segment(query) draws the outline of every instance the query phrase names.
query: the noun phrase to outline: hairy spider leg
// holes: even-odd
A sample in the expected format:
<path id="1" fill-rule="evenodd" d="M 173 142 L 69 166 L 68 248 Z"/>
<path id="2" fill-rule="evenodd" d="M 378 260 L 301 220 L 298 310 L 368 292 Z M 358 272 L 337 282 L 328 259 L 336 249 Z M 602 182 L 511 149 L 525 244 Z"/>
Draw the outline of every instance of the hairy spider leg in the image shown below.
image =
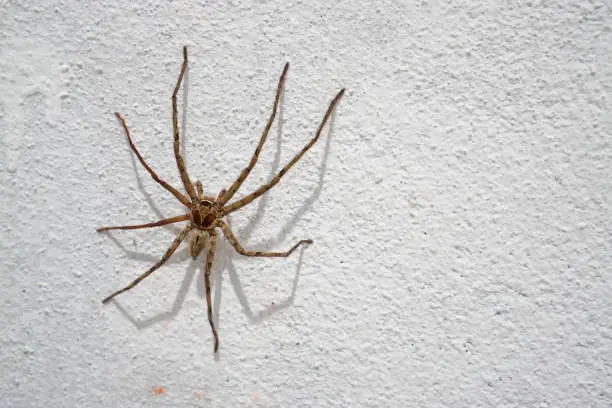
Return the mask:
<path id="1" fill-rule="evenodd" d="M 166 225 L 188 220 L 191 218 L 191 213 L 173 217 L 146 224 L 133 225 L 123 226 L 118 226 L 102 227 L 97 229 L 97 232 L 101 232 L 111 230 L 126 230 L 137 229 L 148 228 Z"/>
<path id="2" fill-rule="evenodd" d="M 174 146 L 174 153 L 177 165 L 184 187 L 193 202 L 197 200 L 197 195 L 191 182 L 185 166 L 184 161 L 180 153 L 180 143 L 178 121 L 177 96 L 184 74 L 186 70 L 188 61 L 187 54 L 187 48 L 186 45 L 183 49 L 183 63 L 181 69 L 172 97 L 172 118 L 173 124 Z"/>
<path id="3" fill-rule="evenodd" d="M 279 182 L 280 180 L 286 173 L 317 141 L 334 108 L 344 94 L 345 89 L 342 89 L 334 98 L 331 102 L 321 122 L 313 139 L 288 163 L 284 166 L 270 182 L 260 187 L 252 193 L 233 203 L 223 208 L 222 215 L 227 215 L 243 207 L 262 195 Z"/>
<path id="4" fill-rule="evenodd" d="M 180 202 L 189 207 L 191 202 L 182 194 L 158 176 L 145 161 L 137 149 L 131 138 L 130 132 L 124 119 L 120 114 L 116 112 L 115 115 L 120 121 L 123 127 L 127 137 L 131 149 L 136 155 L 140 162 L 143 166 L 149 173 L 153 179 L 176 197 Z"/>
<path id="5" fill-rule="evenodd" d="M 213 261 L 216 249 L 216 239 L 217 235 L 215 230 L 210 230 L 209 245 L 205 265 L 205 277 L 204 275 L 207 306 L 207 315 L 214 339 L 214 352 L 218 352 L 219 343 L 217 331 L 214 324 L 211 297 L 211 278 Z"/>
<path id="6" fill-rule="evenodd" d="M 273 252 L 251 251 L 245 250 L 242 246 L 237 240 L 231 229 L 227 223 L 220 221 L 219 225 L 223 232 L 225 236 L 229 241 L 237 252 L 245 256 L 256 257 L 287 257 L 296 250 L 299 246 L 304 244 L 309 245 L 313 243 L 312 239 L 301 240 L 297 243 L 291 248 L 287 251 L 281 252 Z"/>
<path id="7" fill-rule="evenodd" d="M 277 113 L 280 97 L 284 84 L 287 72 L 290 64 L 287 62 L 279 79 L 275 96 L 272 113 L 269 118 L 263 133 L 248 165 L 240 174 L 228 190 L 224 192 L 219 202 L 223 206 L 229 201 L 238 190 L 256 164 L 262 149 Z"/>

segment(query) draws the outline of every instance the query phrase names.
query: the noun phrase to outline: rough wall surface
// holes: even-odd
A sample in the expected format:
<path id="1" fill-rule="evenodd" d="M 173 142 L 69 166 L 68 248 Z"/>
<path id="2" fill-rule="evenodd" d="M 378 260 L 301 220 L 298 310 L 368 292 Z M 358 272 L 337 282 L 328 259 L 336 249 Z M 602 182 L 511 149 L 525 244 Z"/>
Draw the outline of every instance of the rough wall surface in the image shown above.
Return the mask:
<path id="1" fill-rule="evenodd" d="M 611 6 L 602 1 L 469 3 L 376 1 L 304 2 L 84 2 L 64 1 L 2 2 L 0 14 L 0 250 L 0 393 L 3 407 L 288 407 L 331 406 L 410 407 L 609 407 L 612 403 L 612 228 Z M 248 259 L 237 254 L 221 239 L 214 269 L 214 309 L 222 342 L 218 358 L 214 357 L 203 292 L 202 257 L 193 261 L 183 247 L 163 268 L 112 304 L 102 306 L 100 299 L 131 281 L 157 260 L 176 234 L 178 227 L 96 234 L 95 227 L 149 221 L 182 213 L 181 205 L 150 178 L 131 153 L 113 111 L 122 112 L 142 153 L 159 175 L 178 187 L 180 181 L 172 157 L 170 95 L 178 74 L 183 44 L 190 48 L 190 68 L 180 102 L 185 154 L 189 170 L 212 194 L 229 185 L 248 161 L 269 114 L 277 79 L 285 61 L 292 61 L 278 118 L 258 165 L 241 191 L 244 195 L 270 178 L 312 135 L 331 98 L 342 87 L 349 89 L 323 139 L 271 192 L 230 219 L 245 247 L 281 250 L 308 236 L 316 243 L 287 259 Z"/>

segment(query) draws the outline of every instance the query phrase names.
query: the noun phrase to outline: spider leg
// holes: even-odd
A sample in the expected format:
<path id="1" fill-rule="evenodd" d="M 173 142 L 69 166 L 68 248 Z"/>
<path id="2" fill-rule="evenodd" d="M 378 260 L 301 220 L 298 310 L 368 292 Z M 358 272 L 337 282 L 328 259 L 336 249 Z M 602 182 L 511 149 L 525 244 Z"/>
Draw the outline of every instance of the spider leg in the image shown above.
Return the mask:
<path id="1" fill-rule="evenodd" d="M 186 45 L 183 49 L 183 63 L 181 69 L 172 97 L 172 108 L 173 114 L 172 118 L 173 122 L 174 146 L 174 152 L 177 165 L 183 184 L 188 194 L 194 202 L 197 200 L 197 194 L 189 178 L 189 176 L 185 167 L 184 161 L 180 153 L 180 145 L 179 134 L 178 119 L 177 96 L 181 83 L 183 77 L 186 70 L 188 61 L 187 56 L 187 49 Z"/>
<path id="2" fill-rule="evenodd" d="M 238 177 L 231 186 L 224 194 L 220 202 L 221 205 L 225 205 L 237 191 L 248 176 L 255 165 L 256 164 L 271 127 L 276 115 L 279 103 L 280 96 L 284 83 L 287 72 L 289 67 L 289 63 L 286 63 L 278 83 L 274 101 L 273 109 L 256 149 L 254 152 L 250 162 L 246 168 L 242 170 L 242 171 Z"/>
<path id="3" fill-rule="evenodd" d="M 111 230 L 123 230 L 138 229 L 155 227 L 174 223 L 188 220 L 192 216 L 189 214 L 184 214 L 184 215 L 172 217 L 167 219 L 160 220 L 155 222 L 144 224 L 124 226 L 120 226 L 102 227 L 97 229 L 97 232 L 101 232 Z"/>
<path id="4" fill-rule="evenodd" d="M 107 303 L 113 298 L 118 295 L 124 292 L 129 290 L 135 286 L 165 263 L 176 250 L 181 243 L 192 228 L 192 225 L 187 225 L 177 236 L 170 246 L 166 251 L 163 256 L 161 260 L 159 261 L 148 270 L 128 285 L 122 289 L 117 291 L 105 298 L 102 302 Z"/>
<path id="5" fill-rule="evenodd" d="M 196 188 L 198 196 L 198 197 L 200 200 L 204 199 L 204 195 L 202 183 L 200 181 L 196 181 Z"/>
<path id="6" fill-rule="evenodd" d="M 343 88 L 334 98 L 331 102 L 320 124 L 314 137 L 291 161 L 284 166 L 270 182 L 262 186 L 250 194 L 224 208 L 222 213 L 225 215 L 229 214 L 243 207 L 262 195 L 279 182 L 284 175 L 317 141 L 334 108 L 345 92 Z"/>
<path id="7" fill-rule="evenodd" d="M 189 207 L 191 202 L 182 194 L 173 187 L 158 177 L 158 175 L 150 168 L 141 155 L 135 146 L 133 142 L 128 128 L 126 123 L 124 119 L 120 114 L 116 112 L 115 115 L 120 121 L 123 127 L 127 137 L 131 149 L 136 155 L 143 167 L 147 170 L 154 180 L 175 196 L 180 202 Z"/>
<path id="8" fill-rule="evenodd" d="M 218 352 L 219 343 L 218 336 L 213 319 L 212 303 L 211 298 L 211 282 L 212 268 L 216 247 L 216 232 L 212 230 L 208 233 L 210 234 L 208 251 L 205 263 L 205 284 L 207 307 L 207 313 L 214 340 L 214 352 Z"/>
<path id="9" fill-rule="evenodd" d="M 313 241 L 309 239 L 300 241 L 287 251 L 283 252 L 271 252 L 251 251 L 245 250 L 242 246 L 237 240 L 230 227 L 225 222 L 221 221 L 220 226 L 224 234 L 229 241 L 236 250 L 238 252 L 243 255 L 253 257 L 287 257 L 298 248 L 301 244 L 312 244 Z"/>

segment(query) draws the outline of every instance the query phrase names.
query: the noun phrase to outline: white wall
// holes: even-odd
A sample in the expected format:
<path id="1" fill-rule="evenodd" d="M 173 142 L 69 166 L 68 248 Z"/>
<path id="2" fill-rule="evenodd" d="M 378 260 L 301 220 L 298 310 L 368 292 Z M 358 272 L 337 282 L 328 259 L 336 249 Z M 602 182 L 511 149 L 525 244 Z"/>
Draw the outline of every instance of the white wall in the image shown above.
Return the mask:
<path id="1" fill-rule="evenodd" d="M 197 3 L 83 2 L 60 0 L 24 5 L 2 1 L 0 77 L 0 184 L 1 244 L 0 394 L 5 407 L 236 407 L 240 406 L 609 407 L 612 401 L 611 176 L 612 7 L 601 1 L 513 1 L 498 5 L 348 1 L 332 6 L 325 2 Z M 214 358 L 203 293 L 202 258 L 192 261 L 183 247 L 162 270 L 105 307 L 100 299 L 130 282 L 158 259 L 178 231 L 175 227 L 97 234 L 97 226 L 151 221 L 183 212 L 173 197 L 153 182 L 131 153 L 113 111 L 124 113 L 140 151 L 162 177 L 178 187 L 180 181 L 172 157 L 170 95 L 180 68 L 182 45 L 190 50 L 186 114 L 185 156 L 191 174 L 212 194 L 229 185 L 248 161 L 269 114 L 277 79 L 285 61 L 291 61 L 279 124 L 275 124 L 259 164 L 241 192 L 246 194 L 265 181 L 310 139 L 330 99 L 342 87 L 349 89 L 334 118 L 332 130 L 268 195 L 230 219 L 235 230 L 248 248 L 281 249 L 309 236 L 316 244 L 287 259 L 246 260 L 221 239 L 215 265 L 214 307 L 222 343 L 218 358 Z M 165 395 L 154 395 L 152 387 L 163 387 Z"/>

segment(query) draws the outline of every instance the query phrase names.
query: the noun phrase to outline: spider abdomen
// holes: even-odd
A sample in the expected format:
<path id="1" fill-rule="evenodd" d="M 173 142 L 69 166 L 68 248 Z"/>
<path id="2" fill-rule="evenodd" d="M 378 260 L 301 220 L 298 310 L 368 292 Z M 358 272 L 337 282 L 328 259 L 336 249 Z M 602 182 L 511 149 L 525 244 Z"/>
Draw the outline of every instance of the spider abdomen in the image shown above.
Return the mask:
<path id="1" fill-rule="evenodd" d="M 205 231 L 197 230 L 192 233 L 189 239 L 189 252 L 194 260 L 199 254 L 206 246 L 209 238 L 209 233 Z"/>

